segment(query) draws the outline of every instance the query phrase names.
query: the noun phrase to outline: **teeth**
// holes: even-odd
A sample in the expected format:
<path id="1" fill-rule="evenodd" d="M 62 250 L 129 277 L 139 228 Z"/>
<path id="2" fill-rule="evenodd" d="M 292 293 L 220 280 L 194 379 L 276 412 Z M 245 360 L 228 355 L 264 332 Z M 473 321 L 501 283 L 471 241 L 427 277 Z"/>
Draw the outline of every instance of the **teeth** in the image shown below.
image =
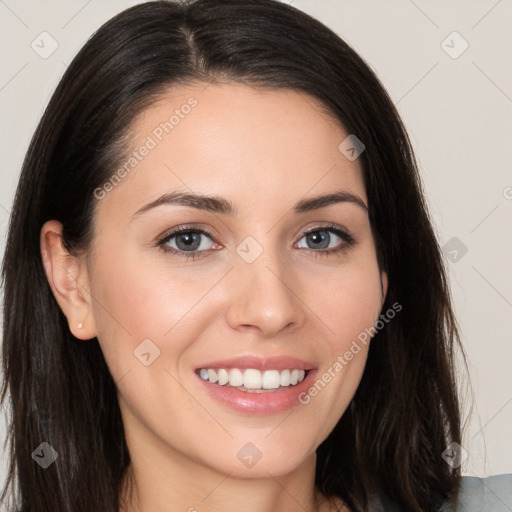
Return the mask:
<path id="1" fill-rule="evenodd" d="M 230 386 L 234 386 L 235 387 L 239 386 L 243 386 L 244 382 L 244 377 L 242 372 L 238 369 L 231 369 L 229 372 L 229 380 L 228 382 Z"/>
<path id="2" fill-rule="evenodd" d="M 286 369 L 287 370 L 283 370 L 280 375 L 280 385 L 283 386 L 289 386 L 290 384 L 290 377 L 291 373 L 290 370 Z"/>
<path id="3" fill-rule="evenodd" d="M 247 369 L 244 373 L 244 378 L 243 385 L 248 389 L 262 389 L 262 375 L 260 371 L 253 369 Z"/>
<path id="4" fill-rule="evenodd" d="M 218 379 L 218 384 L 220 385 L 224 385 L 229 382 L 229 373 L 224 369 L 219 369 L 217 373 Z"/>
<path id="5" fill-rule="evenodd" d="M 221 368 L 219 369 L 200 369 L 199 374 L 202 379 L 224 386 L 227 385 L 245 390 L 256 390 L 263 389 L 268 390 L 295 385 L 304 380 L 306 374 L 306 370 L 292 369 L 286 369 L 281 371 L 275 370 L 267 370 L 263 372 L 256 369 L 246 369 L 245 371 L 235 368 L 229 370 Z"/>
<path id="6" fill-rule="evenodd" d="M 268 370 L 263 373 L 262 378 L 262 389 L 275 389 L 279 388 L 280 384 L 280 372 L 276 370 Z"/>

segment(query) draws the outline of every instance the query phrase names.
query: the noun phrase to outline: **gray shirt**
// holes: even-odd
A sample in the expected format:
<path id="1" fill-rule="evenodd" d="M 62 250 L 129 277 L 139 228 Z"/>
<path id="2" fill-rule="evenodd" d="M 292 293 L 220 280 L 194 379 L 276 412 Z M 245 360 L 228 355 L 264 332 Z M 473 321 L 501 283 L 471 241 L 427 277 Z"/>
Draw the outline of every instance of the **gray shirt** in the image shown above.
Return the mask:
<path id="1" fill-rule="evenodd" d="M 463 476 L 461 480 L 461 485 L 458 498 L 455 502 L 445 502 L 441 504 L 441 497 L 439 512 L 512 512 L 512 474 L 502 474 L 482 478 L 467 476 Z M 370 500 L 369 511 L 374 512 L 396 512 L 403 510 L 384 494 L 377 500 Z"/>
<path id="2" fill-rule="evenodd" d="M 454 504 L 444 504 L 440 510 L 443 512 L 512 512 L 512 474 L 502 474 L 482 478 L 466 476 L 462 478 L 458 501 Z"/>

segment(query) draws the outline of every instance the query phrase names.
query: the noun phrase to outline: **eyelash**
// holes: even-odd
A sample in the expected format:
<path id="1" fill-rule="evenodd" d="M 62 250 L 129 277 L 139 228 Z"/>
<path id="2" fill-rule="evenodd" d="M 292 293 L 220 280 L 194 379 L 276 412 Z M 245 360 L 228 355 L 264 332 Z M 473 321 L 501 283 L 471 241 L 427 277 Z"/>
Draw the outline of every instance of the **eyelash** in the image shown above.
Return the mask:
<path id="1" fill-rule="evenodd" d="M 169 253 L 174 255 L 179 259 L 194 260 L 198 257 L 202 257 L 202 253 L 209 252 L 205 250 L 192 252 L 177 250 L 165 245 L 174 237 L 182 233 L 198 233 L 207 236 L 213 240 L 213 233 L 192 225 L 187 226 L 182 226 L 165 235 L 155 244 L 165 253 Z M 345 242 L 334 249 L 325 249 L 321 250 L 307 249 L 314 254 L 314 257 L 323 256 L 334 255 L 342 252 L 346 252 L 358 242 L 351 234 L 337 226 L 329 224 L 325 226 L 318 226 L 302 233 L 301 239 L 305 236 L 312 233 L 324 231 L 331 232 L 340 237 Z"/>

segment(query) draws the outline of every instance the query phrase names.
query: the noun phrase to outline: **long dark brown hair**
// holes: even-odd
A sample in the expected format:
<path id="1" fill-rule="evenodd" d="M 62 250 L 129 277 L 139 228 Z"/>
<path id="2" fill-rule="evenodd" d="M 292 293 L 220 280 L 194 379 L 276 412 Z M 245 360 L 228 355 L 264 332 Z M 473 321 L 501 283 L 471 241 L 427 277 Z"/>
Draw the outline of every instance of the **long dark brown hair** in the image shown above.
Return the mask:
<path id="1" fill-rule="evenodd" d="M 63 243 L 74 256 L 90 248 L 95 205 L 94 190 L 103 185 L 122 162 L 133 120 L 171 86 L 199 81 L 242 83 L 271 90 L 290 89 L 307 93 L 319 101 L 344 128 L 364 142 L 365 150 L 360 156 L 380 270 L 388 272 L 389 286 L 383 312 L 397 301 L 404 309 L 373 337 L 363 378 L 349 407 L 317 451 L 316 486 L 327 496 L 340 496 L 354 512 L 370 510 L 370 497 L 382 497 L 401 511 L 436 511 L 442 501 L 458 492 L 461 468 L 449 466 L 441 454 L 452 441 L 461 444 L 460 402 L 455 379 L 455 357 L 457 348 L 463 354 L 442 256 L 429 214 L 410 141 L 392 101 L 370 67 L 334 32 L 300 10 L 274 0 L 199 0 L 176 3 L 168 1 L 147 2 L 127 9 L 108 21 L 90 38 L 67 69 L 49 103 L 31 141 L 23 166 L 11 214 L 2 272 L 4 292 L 2 364 L 4 375 L 1 402 L 9 395 L 12 417 L 9 427 L 9 473 L 1 498 L 11 497 L 14 509 L 23 512 L 118 512 L 121 485 L 130 461 L 115 386 L 97 339 L 81 343 L 71 333 L 46 278 L 40 251 L 40 229 L 51 218 L 63 223 Z M 32 452 L 45 441 L 59 453 L 58 459 L 45 471 L 32 459 Z"/>

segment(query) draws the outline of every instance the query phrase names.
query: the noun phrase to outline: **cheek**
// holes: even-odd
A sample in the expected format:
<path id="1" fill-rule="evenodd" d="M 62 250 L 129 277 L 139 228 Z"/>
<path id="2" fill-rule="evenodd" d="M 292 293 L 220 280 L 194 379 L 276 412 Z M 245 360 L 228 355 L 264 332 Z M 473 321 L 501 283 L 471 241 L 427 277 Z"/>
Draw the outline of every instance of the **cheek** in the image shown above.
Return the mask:
<path id="1" fill-rule="evenodd" d="M 321 313 L 320 317 L 330 329 L 332 343 L 337 352 L 344 349 L 354 339 L 367 328 L 374 325 L 378 318 L 381 309 L 382 295 L 380 277 L 376 262 L 371 260 L 367 261 L 363 260 L 342 267 L 336 272 L 332 272 L 328 279 L 324 280 L 325 284 L 309 297 L 315 297 L 315 305 L 310 308 Z"/>
<path id="2" fill-rule="evenodd" d="M 143 341 L 154 354 L 172 351 L 173 359 L 181 353 L 189 342 L 185 332 L 191 328 L 190 323 L 194 316 L 198 302 L 211 286 L 210 280 L 186 278 L 187 273 L 171 272 L 162 266 L 153 266 L 128 256 L 118 259 L 103 256 L 101 268 L 96 269 L 92 288 L 94 312 L 99 340 L 108 363 L 115 378 L 119 378 L 129 369 L 140 364 L 134 357 Z M 164 358 L 154 360 L 158 367 Z"/>
<path id="3" fill-rule="evenodd" d="M 305 415 L 313 425 L 318 417 L 325 418 L 318 434 L 317 441 L 323 440 L 336 424 L 348 406 L 357 389 L 365 367 L 372 331 L 381 309 L 382 294 L 379 270 L 371 251 L 365 254 L 360 253 L 334 272 L 329 271 L 329 279 L 323 278 L 315 281 L 323 283 L 322 287 L 312 287 L 312 282 L 306 285 L 309 290 L 316 290 L 308 294 L 309 298 L 308 306 L 317 313 L 323 324 L 327 326 L 324 330 L 325 337 L 322 366 L 309 390 L 301 397 L 301 401 L 306 407 Z"/>

